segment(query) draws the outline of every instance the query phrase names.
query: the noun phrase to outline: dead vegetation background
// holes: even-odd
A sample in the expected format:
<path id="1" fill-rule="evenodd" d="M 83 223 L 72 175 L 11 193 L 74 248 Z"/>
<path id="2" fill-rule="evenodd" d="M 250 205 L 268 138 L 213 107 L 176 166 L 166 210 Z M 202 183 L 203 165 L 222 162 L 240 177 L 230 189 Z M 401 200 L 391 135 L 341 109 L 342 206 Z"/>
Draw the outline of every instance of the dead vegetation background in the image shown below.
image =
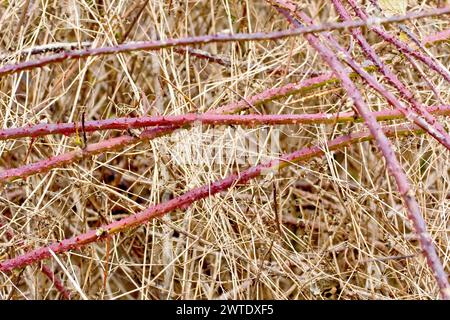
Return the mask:
<path id="1" fill-rule="evenodd" d="M 325 157 L 290 167 L 194 204 L 112 238 L 109 246 L 101 242 L 42 263 L 56 274 L 74 299 L 434 299 L 439 294 L 432 274 L 420 252 L 413 230 L 374 142 L 366 142 L 334 152 L 328 152 Z M 331 71 L 302 36 L 274 41 L 210 44 L 198 48 L 228 62 L 223 65 L 170 49 L 151 52 L 140 52 L 65 62 L 0 78 L 0 122 L 4 128 L 46 122 L 50 123 L 79 121 L 84 113 L 87 120 L 104 119 L 116 116 L 171 115 L 207 111 L 269 89 Z M 246 167 L 235 160 L 220 164 L 208 156 L 192 163 L 175 161 L 183 156 L 182 146 L 193 144 L 201 155 L 215 146 L 201 141 L 213 129 L 206 127 L 201 130 L 185 130 L 115 152 L 110 152 L 2 186 L 0 197 L 0 260 L 9 258 L 31 247 L 36 247 L 77 234 L 139 211 Z M 96 47 L 132 41 L 183 37 L 193 35 L 281 30 L 289 27 L 285 19 L 264 1 L 172 1 L 104 0 L 26 1 L 0 2 L 0 44 L 5 64 L 23 59 L 17 53 L 24 49 L 50 43 L 91 43 Z M 450 258 L 449 232 L 450 202 L 449 153 L 428 135 L 391 139 L 416 192 L 422 211 L 447 272 Z M 438 90 L 441 98 L 440 102 L 418 73 L 401 54 L 374 34 L 365 30 L 365 36 L 382 58 L 427 107 L 450 102 L 450 86 L 437 74 L 423 67 L 423 71 Z M 251 109 L 251 113 L 304 113 L 352 111 L 345 92 L 338 84 L 331 84 L 303 93 L 284 97 Z M 37 138 L 0 141 L 0 169 L 15 167 L 78 148 L 82 139 L 80 135 L 71 137 L 53 135 Z M 59 299 L 61 294 L 37 264 L 8 275 L 0 275 L 0 299 Z M 361 122 L 336 125 L 294 125 L 269 128 L 280 130 L 280 149 L 285 153 L 363 128 Z M 316 23 L 339 20 L 330 1 L 299 1 Z M 418 20 L 407 23 L 419 38 L 450 28 L 448 16 Z M 385 101 L 360 80 L 355 80 L 373 111 L 390 108 Z M 340 43 L 350 50 L 358 62 L 366 62 L 358 46 L 346 32 L 334 32 Z M 445 67 L 450 67 L 449 42 L 442 42 L 427 48 Z M 408 10 L 423 10 L 445 4 L 441 1 L 409 1 Z M 87 134 L 89 144 L 124 132 L 111 132 Z M 386 28 L 394 34 L 399 33 L 393 25 Z M 359 2 L 370 12 L 370 4 Z M 247 132 L 261 129 L 241 128 Z"/>

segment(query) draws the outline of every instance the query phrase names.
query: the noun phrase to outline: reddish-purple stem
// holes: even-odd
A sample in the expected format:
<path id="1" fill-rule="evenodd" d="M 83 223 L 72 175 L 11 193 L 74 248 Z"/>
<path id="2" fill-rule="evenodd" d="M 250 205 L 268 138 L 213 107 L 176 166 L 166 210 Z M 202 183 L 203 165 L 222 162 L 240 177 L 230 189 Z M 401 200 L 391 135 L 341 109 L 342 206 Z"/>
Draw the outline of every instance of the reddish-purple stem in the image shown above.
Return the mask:
<path id="1" fill-rule="evenodd" d="M 404 105 L 390 92 L 383 87 L 374 77 L 370 75 L 357 65 L 350 56 L 338 43 L 331 35 L 326 35 L 331 44 L 340 50 L 341 53 L 344 54 L 345 61 L 359 74 L 367 81 L 369 85 L 385 97 L 389 103 L 399 110 L 407 117 L 412 119 L 415 123 L 423 128 L 442 144 L 450 150 L 450 137 L 440 123 L 421 105 L 416 100 L 412 92 L 406 88 L 400 80 L 396 76 L 381 60 L 362 35 L 360 29 L 351 29 L 351 33 L 359 43 L 367 57 L 374 62 L 381 72 L 397 89 L 402 97 L 411 103 L 417 113 L 412 113 L 410 109 Z M 343 20 L 352 19 L 345 8 L 339 0 L 332 0 L 337 11 Z"/>
<path id="2" fill-rule="evenodd" d="M 224 57 L 214 55 L 206 51 L 188 47 L 178 47 L 180 48 L 175 48 L 174 51 L 180 54 L 184 54 L 187 52 L 188 54 L 198 58 L 202 59 L 219 64 L 223 66 L 230 67 L 232 64 L 230 60 Z"/>
<path id="3" fill-rule="evenodd" d="M 396 182 L 398 190 L 403 200 L 408 213 L 408 216 L 412 221 L 424 254 L 437 282 L 441 295 L 442 299 L 450 299 L 450 286 L 443 266 L 439 258 L 431 237 L 427 231 L 426 223 L 420 212 L 420 208 L 415 198 L 415 194 L 409 184 L 408 179 L 395 154 L 390 143 L 376 119 L 370 112 L 368 107 L 364 101 L 360 92 L 348 76 L 343 66 L 331 50 L 322 44 L 317 37 L 308 33 L 305 37 L 311 45 L 329 65 L 340 79 L 349 96 L 351 97 L 359 113 L 365 120 L 366 124 L 374 138 L 385 159 L 389 171 L 394 178 Z M 278 7 L 276 9 L 284 15 L 290 17 L 289 21 L 293 20 L 288 10 Z M 303 14 L 301 18 L 310 18 Z"/>
<path id="4" fill-rule="evenodd" d="M 71 294 L 64 286 L 62 282 L 59 277 L 57 277 L 51 269 L 45 265 L 42 265 L 41 270 L 49 279 L 54 285 L 57 290 L 61 293 L 62 297 L 66 300 L 70 300 Z"/>
<path id="5" fill-rule="evenodd" d="M 149 41 L 131 42 L 108 47 L 92 48 L 66 51 L 38 59 L 19 63 L 6 65 L 0 68 L 0 77 L 9 74 L 40 67 L 50 64 L 75 59 L 79 59 L 94 56 L 116 54 L 120 53 L 144 50 L 157 50 L 165 48 L 179 47 L 211 43 L 215 43 L 235 41 L 255 41 L 274 40 L 306 34 L 334 30 L 340 30 L 350 28 L 383 24 L 394 23 L 414 19 L 446 14 L 450 13 L 450 8 L 441 8 L 423 12 L 413 13 L 409 13 L 403 16 L 394 16 L 386 18 L 378 18 L 338 23 L 326 23 L 319 25 L 304 27 L 298 29 L 270 32 L 223 34 L 210 35 L 153 41 Z"/>
<path id="6" fill-rule="evenodd" d="M 285 96 L 297 93 L 311 90 L 317 87 L 320 87 L 327 83 L 336 83 L 340 81 L 336 78 L 335 78 L 333 73 L 330 72 L 295 83 L 290 83 L 281 87 L 267 89 L 260 93 L 240 100 L 236 102 L 227 104 L 209 112 L 214 114 L 233 113 L 249 108 L 249 104 L 253 106 Z"/>
<path id="7" fill-rule="evenodd" d="M 401 41 L 388 33 L 380 27 L 376 25 L 369 26 L 369 28 L 378 34 L 382 38 L 386 41 L 394 45 L 402 52 L 406 55 L 411 55 L 413 56 L 444 77 L 447 82 L 450 82 L 450 74 L 449 70 L 445 69 L 440 65 L 436 63 L 429 57 L 425 55 L 421 52 L 412 48 L 407 44 Z M 362 20 L 366 19 L 370 19 L 366 13 L 363 9 L 359 8 L 354 0 L 347 0 L 352 7 L 355 12 Z"/>
<path id="8" fill-rule="evenodd" d="M 35 163 L 4 171 L 0 173 L 0 182 L 17 178 L 22 178 L 33 174 L 46 172 L 53 168 L 60 167 L 80 159 L 88 157 L 107 151 L 117 150 L 126 146 L 137 143 L 143 140 L 147 140 L 167 134 L 168 134 L 181 127 L 176 126 L 172 127 L 153 128 L 145 131 L 138 137 L 134 137 L 127 135 L 117 138 L 113 138 L 105 140 L 99 143 L 88 145 L 86 148 L 77 150 L 39 161 Z M 339 81 L 330 74 L 318 76 L 298 83 L 288 84 L 282 87 L 269 89 L 251 97 L 225 105 L 211 112 L 212 113 L 230 113 L 237 112 L 244 109 L 249 108 L 249 103 L 254 105 L 280 97 L 302 91 L 307 91 L 317 86 L 321 86 L 325 83 L 331 83 Z"/>
<path id="9" fill-rule="evenodd" d="M 0 272 L 9 272 L 16 268 L 21 268 L 47 258 L 51 257 L 50 250 L 58 254 L 71 250 L 80 248 L 90 243 L 104 239 L 108 236 L 113 235 L 136 226 L 141 225 L 152 219 L 163 215 L 179 208 L 185 208 L 196 201 L 216 194 L 238 184 L 245 183 L 259 175 L 268 173 L 288 166 L 295 162 L 304 161 L 314 157 L 323 156 L 327 150 L 336 150 L 340 148 L 364 141 L 372 139 L 370 132 L 364 131 L 354 133 L 339 137 L 330 141 L 324 146 L 319 145 L 311 147 L 306 147 L 290 154 L 285 155 L 276 160 L 247 169 L 238 174 L 233 174 L 226 178 L 198 188 L 193 189 L 180 196 L 166 202 L 152 206 L 145 210 L 139 213 L 111 223 L 96 230 L 91 230 L 85 233 L 60 241 L 54 243 L 48 246 L 41 247 L 24 254 L 0 263 Z M 392 136 L 406 135 L 422 131 L 415 126 L 402 126 L 400 127 L 390 127 L 384 128 L 385 135 Z"/>
<path id="10" fill-rule="evenodd" d="M 55 286 L 56 289 L 60 292 L 64 299 L 69 300 L 70 300 L 70 293 L 64 286 L 62 282 L 59 277 L 56 276 L 52 270 L 48 267 L 42 264 L 41 269 L 41 270 L 49 279 Z M 10 228 L 6 228 L 6 236 L 8 240 L 12 240 L 14 237 L 14 233 Z M 0 220 L 0 228 L 2 227 L 6 227 L 6 225 L 4 225 Z M 23 245 L 23 241 L 19 241 L 19 245 Z"/>
<path id="11" fill-rule="evenodd" d="M 146 140 L 149 140 L 154 138 L 174 131 L 178 127 L 157 127 L 143 132 L 138 137 L 126 135 L 109 139 L 96 143 L 87 145 L 85 148 L 78 148 L 73 151 L 45 159 L 34 163 L 11 169 L 6 170 L 0 173 L 0 183 L 6 181 L 25 177 L 33 174 L 46 172 L 53 168 L 60 167 L 74 162 L 81 159 L 91 156 L 110 151 Z"/>
<path id="12" fill-rule="evenodd" d="M 404 53 L 405 57 L 418 73 L 427 84 L 433 92 L 436 98 L 440 103 L 444 103 L 440 95 L 439 91 L 433 83 L 429 78 L 422 70 L 412 55 Z M 422 51 L 426 55 L 436 64 L 445 69 L 445 67 L 436 60 L 433 56 L 428 53 L 426 49 L 412 32 L 403 24 L 399 24 L 399 29 L 407 35 Z M 378 1 L 374 0 L 371 0 L 371 3 L 377 8 L 380 13 L 382 12 L 382 8 L 378 5 Z M 405 43 L 404 44 L 409 47 L 409 44 Z M 397 36 L 396 38 L 399 42 L 400 41 Z M 356 6 L 354 2 L 352 3 Z"/>
<path id="13" fill-rule="evenodd" d="M 431 44 L 443 41 L 450 39 L 450 29 L 447 29 L 440 32 L 433 34 L 427 36 L 423 38 L 422 43 L 423 45 L 427 46 Z"/>
<path id="14" fill-rule="evenodd" d="M 300 124 L 329 124 L 337 122 L 359 122 L 363 119 L 353 112 L 342 112 L 336 114 L 324 113 L 302 114 L 282 114 L 278 115 L 268 114 L 258 115 L 260 114 L 241 115 L 219 114 L 206 113 L 204 114 L 189 114 L 170 116 L 152 116 L 116 118 L 104 120 L 100 120 L 86 121 L 84 125 L 84 131 L 89 132 L 114 129 L 121 130 L 158 126 L 181 126 L 190 125 L 197 122 L 206 125 L 240 125 L 244 126 L 265 125 Z M 0 140 L 14 139 L 26 137 L 30 137 L 34 138 L 51 134 L 59 134 L 70 135 L 80 131 L 81 123 L 68 123 L 48 124 L 46 123 L 29 126 L 14 128 L 0 130 Z M 397 110 L 385 110 L 372 113 L 378 121 L 400 119 L 404 117 L 403 113 Z M 443 105 L 424 108 L 427 112 L 442 115 L 450 115 L 450 105 Z"/>
<path id="15" fill-rule="evenodd" d="M 6 169 L 0 173 L 0 183 L 26 177 L 38 173 L 44 173 L 54 168 L 65 166 L 81 159 L 109 151 L 113 151 L 123 147 L 143 141 L 152 139 L 172 132 L 181 126 L 170 126 L 158 127 L 144 131 L 139 137 L 135 137 L 126 135 L 120 137 L 112 138 L 96 143 L 87 145 L 84 149 L 79 148 L 73 151 L 52 157 L 30 164 L 16 168 Z M 260 120 L 264 118 L 273 117 L 285 120 L 291 117 L 291 122 L 302 123 L 331 123 L 349 121 L 361 121 L 362 119 L 355 116 L 354 112 L 346 112 L 337 114 L 326 114 L 320 113 L 308 115 L 254 115 L 246 116 L 247 120 L 251 118 Z M 396 110 L 385 110 L 372 113 L 375 118 L 379 120 L 393 120 L 402 116 L 400 112 Z M 450 115 L 450 105 L 444 106 L 430 107 L 429 111 L 444 115 Z M 129 120 L 125 126 L 132 128 L 132 122 L 133 118 L 124 118 Z M 193 117 L 187 124 L 195 121 Z M 234 122 L 229 121 L 228 124 L 233 123 L 239 123 L 238 121 Z M 74 126 L 70 132 L 76 131 Z M 210 115 L 218 118 L 220 115 Z M 233 116 L 237 120 L 240 116 Z M 68 131 L 68 126 L 63 128 Z M 220 116 L 221 117 L 232 117 L 230 116 Z M 179 118 L 185 116 L 175 116 Z"/>

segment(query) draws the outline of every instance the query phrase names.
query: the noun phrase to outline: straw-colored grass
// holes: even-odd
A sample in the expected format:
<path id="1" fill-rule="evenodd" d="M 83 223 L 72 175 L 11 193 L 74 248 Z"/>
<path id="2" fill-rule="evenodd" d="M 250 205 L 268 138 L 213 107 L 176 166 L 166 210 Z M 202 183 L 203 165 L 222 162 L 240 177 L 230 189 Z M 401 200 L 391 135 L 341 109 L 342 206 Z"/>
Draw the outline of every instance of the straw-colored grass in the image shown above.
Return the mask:
<path id="1" fill-rule="evenodd" d="M 385 162 L 374 141 L 366 141 L 270 173 L 142 225 L 109 238 L 9 273 L 0 273 L 0 299 L 60 299 L 68 296 L 52 282 L 52 270 L 72 299 L 437 299 L 440 291 L 421 251 L 418 240 Z M 347 123 L 256 126 L 207 126 L 198 124 L 161 137 L 82 159 L 72 164 L 3 184 L 0 188 L 0 262 L 21 255 L 27 251 L 92 230 L 178 196 L 190 190 L 273 158 L 264 147 L 255 151 L 241 146 L 240 138 L 268 137 L 267 144 L 277 139 L 281 153 L 288 153 L 366 128 L 363 122 L 351 121 Z M 211 112 L 222 106 L 289 83 L 294 83 L 332 71 L 303 36 L 270 41 L 213 43 L 195 47 L 226 64 L 202 58 L 183 50 L 142 51 L 67 61 L 0 78 L 0 122 L 3 128 L 20 127 L 30 124 L 85 121 L 127 116 L 164 115 Z M 106 0 L 101 2 L 84 0 L 50 1 L 1 1 L 0 6 L 0 66 L 51 54 L 46 52 L 24 57 L 19 54 L 23 49 L 54 43 L 100 47 L 130 42 L 222 33 L 270 32 L 290 28 L 287 20 L 265 1 L 218 1 Z M 449 151 L 429 135 L 389 137 L 413 189 L 443 266 L 450 273 L 450 200 Z M 363 34 L 374 50 L 425 107 L 450 104 L 450 86 L 442 76 L 418 62 L 419 72 L 396 48 L 365 28 Z M 309 89 L 259 104 L 245 106 L 249 114 L 290 114 L 352 112 L 354 106 L 338 81 L 328 81 Z M 82 131 L 72 136 L 56 135 L 0 141 L 0 172 L 84 147 Z M 420 40 L 450 29 L 449 15 L 404 22 Z M 315 23 L 339 21 L 331 1 L 300 1 Z M 351 76 L 372 112 L 391 109 L 385 99 L 355 75 Z M 445 68 L 450 68 L 450 43 L 440 36 L 437 43 L 427 43 L 427 52 Z M 342 31 L 331 33 L 365 68 L 370 65 L 350 33 Z M 109 130 L 85 133 L 89 144 L 130 133 Z M 445 2 L 409 0 L 408 11 L 425 11 Z M 398 91 L 375 70 L 368 71 L 401 101 Z M 445 115 L 435 115 L 448 132 L 450 121 Z M 357 2 L 375 17 L 376 13 L 367 1 Z M 399 35 L 397 23 L 386 27 L 390 34 Z M 133 129 L 135 137 L 144 129 Z M 220 150 L 229 156 L 219 158 Z M 402 118 L 394 123 L 407 123 Z"/>

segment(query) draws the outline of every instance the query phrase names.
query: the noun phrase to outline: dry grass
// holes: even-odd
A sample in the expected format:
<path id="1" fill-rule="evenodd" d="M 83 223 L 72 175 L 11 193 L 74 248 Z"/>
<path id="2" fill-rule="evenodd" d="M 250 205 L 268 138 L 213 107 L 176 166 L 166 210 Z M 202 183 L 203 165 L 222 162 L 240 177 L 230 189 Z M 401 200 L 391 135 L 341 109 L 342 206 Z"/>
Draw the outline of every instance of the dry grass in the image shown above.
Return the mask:
<path id="1" fill-rule="evenodd" d="M 417 240 L 384 162 L 374 143 L 366 142 L 328 154 L 324 158 L 293 166 L 201 201 L 111 239 L 109 246 L 101 242 L 45 262 L 77 299 L 433 299 L 438 297 L 438 290 L 432 274 L 420 252 Z M 200 49 L 229 60 L 232 66 L 224 66 L 170 50 L 122 54 L 61 63 L 0 79 L 0 121 L 3 127 L 14 127 L 41 122 L 71 122 L 80 120 L 84 111 L 87 119 L 103 119 L 116 116 L 154 114 L 175 115 L 190 112 L 205 112 L 271 88 L 298 81 L 330 70 L 301 36 L 277 41 L 216 44 L 203 45 Z M 253 164 L 232 158 L 222 164 L 207 153 L 226 145 L 240 152 L 237 134 L 223 128 L 194 128 L 108 153 L 6 185 L 0 192 L 0 261 L 35 247 L 81 233 L 166 200 Z M 28 1 L 3 1 L 0 5 L 0 47 L 13 59 L 21 58 L 8 53 L 48 43 L 92 42 L 96 46 L 113 45 L 121 42 L 231 32 L 273 31 L 288 28 L 287 22 L 264 1 L 142 1 L 104 0 Z M 444 266 L 449 272 L 450 184 L 448 151 L 428 136 L 391 139 L 413 187 Z M 332 84 L 312 91 L 283 98 L 252 108 L 255 113 L 303 113 L 352 111 L 352 106 L 340 85 Z M 0 169 L 15 167 L 79 148 L 77 137 L 50 135 L 35 140 L 21 139 L 0 142 Z M 351 123 L 335 125 L 311 125 L 256 128 L 239 128 L 239 134 L 267 130 L 279 130 L 281 150 L 285 153 L 364 128 L 364 124 Z M 0 299 L 57 299 L 61 295 L 36 264 L 9 275 L 0 275 Z M 406 85 L 428 106 L 440 104 L 430 88 L 403 56 L 372 33 L 365 31 L 366 38 Z M 450 28 L 448 16 L 407 22 L 419 38 Z M 303 1 L 316 22 L 338 21 L 330 1 Z M 355 79 L 372 111 L 390 108 L 385 101 L 360 80 Z M 450 87 L 439 75 L 423 67 L 423 71 L 438 90 L 443 103 L 450 103 Z M 450 65 L 449 42 L 442 42 L 427 48 L 447 69 Z M 364 59 L 358 46 L 346 32 L 335 32 L 335 36 L 364 64 Z M 423 10 L 436 6 L 436 1 L 411 1 L 408 10 Z M 88 133 L 89 144 L 125 132 Z M 186 161 L 185 146 L 193 146 L 196 161 Z M 262 152 L 255 156 L 256 163 L 265 160 Z M 13 239 L 8 239 L 7 230 L 13 232 Z M 449 120 L 439 117 L 448 128 Z M 214 134 L 213 144 L 207 139 Z"/>

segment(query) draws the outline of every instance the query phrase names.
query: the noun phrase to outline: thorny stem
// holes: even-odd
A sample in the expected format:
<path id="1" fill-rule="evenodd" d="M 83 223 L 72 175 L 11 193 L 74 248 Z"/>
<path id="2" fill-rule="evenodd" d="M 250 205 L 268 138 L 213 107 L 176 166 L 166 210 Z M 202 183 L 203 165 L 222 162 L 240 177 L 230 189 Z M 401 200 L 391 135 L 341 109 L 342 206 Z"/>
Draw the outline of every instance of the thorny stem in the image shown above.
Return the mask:
<path id="1" fill-rule="evenodd" d="M 23 56 L 23 57 L 40 54 L 51 52 L 58 52 L 78 49 L 90 47 L 92 46 L 92 42 L 83 42 L 80 44 L 75 42 L 73 43 L 51 43 L 28 48 L 26 48 L 18 52 L 12 52 L 9 54 L 0 54 L 0 62 L 19 56 Z M 242 66 L 248 68 L 256 68 L 258 65 L 248 65 L 247 63 L 237 62 L 233 62 L 227 57 L 219 55 L 215 55 L 209 52 L 202 50 L 189 47 L 177 47 L 173 50 L 180 55 L 188 54 L 191 56 L 227 67 L 234 65 Z M 267 73 L 282 73 L 282 68 L 278 67 L 271 67 L 264 70 Z M 293 75 L 298 72 L 292 71 Z"/>
<path id="2" fill-rule="evenodd" d="M 26 48 L 18 52 L 12 52 L 9 54 L 0 54 L 0 62 L 16 56 L 22 56 L 22 57 L 52 52 L 56 52 L 72 50 L 90 47 L 92 46 L 92 42 L 87 41 L 80 43 L 76 42 L 70 43 L 52 43 Z M 206 60 L 229 68 L 233 63 L 226 57 L 218 55 L 214 55 L 209 52 L 202 50 L 189 47 L 179 47 L 174 49 L 174 51 L 180 54 L 184 54 L 187 52 L 188 54 L 197 58 Z M 429 35 L 423 38 L 422 43 L 423 46 L 428 46 L 432 44 L 447 40 L 450 38 L 450 29 Z M 269 72 L 277 71 L 277 68 L 271 68 L 266 71 Z"/>
<path id="3" fill-rule="evenodd" d="M 42 265 L 40 269 L 43 274 L 53 283 L 56 289 L 60 292 L 64 299 L 69 300 L 70 300 L 70 295 L 71 295 L 70 291 L 65 288 L 60 278 L 54 274 L 54 273 L 48 266 L 44 265 Z M 0 228 L 5 227 L 5 230 L 6 236 L 8 240 L 12 240 L 14 237 L 14 233 L 11 229 L 7 228 L 0 220 Z M 21 239 L 20 244 L 23 244 L 23 241 Z"/>
<path id="4" fill-rule="evenodd" d="M 408 38 L 414 42 L 421 51 L 431 59 L 434 63 L 438 65 L 444 70 L 445 70 L 450 73 L 446 67 L 442 65 L 442 63 L 438 60 L 425 48 L 420 41 L 410 29 L 405 24 L 401 23 L 397 27 L 406 34 Z M 371 2 L 373 3 L 378 10 L 382 13 L 383 9 L 378 5 L 378 1 L 376 0 L 372 0 Z"/>
<path id="5" fill-rule="evenodd" d="M 200 44 L 213 43 L 236 41 L 254 41 L 273 40 L 325 31 L 338 30 L 359 27 L 385 24 L 394 23 L 414 19 L 446 14 L 450 13 L 450 7 L 446 8 L 434 9 L 426 12 L 410 13 L 403 16 L 393 16 L 385 18 L 373 18 L 362 20 L 337 23 L 326 23 L 318 25 L 304 27 L 296 29 L 272 32 L 268 32 L 225 34 L 221 34 L 154 41 L 149 41 L 131 42 L 108 47 L 92 48 L 66 51 L 38 59 L 15 64 L 9 64 L 0 68 L 0 77 L 9 74 L 44 66 L 50 64 L 75 59 L 79 59 L 94 56 L 106 55 L 143 50 L 157 50 L 165 48 L 180 47 Z"/>
<path id="6" fill-rule="evenodd" d="M 219 114 L 208 113 L 200 114 L 190 113 L 182 115 L 168 116 L 152 116 L 115 118 L 104 120 L 100 120 L 86 121 L 84 125 L 84 132 L 91 132 L 105 130 L 123 130 L 150 127 L 159 126 L 180 126 L 191 125 L 195 123 L 200 123 L 204 125 L 240 125 L 244 126 L 267 125 L 300 124 L 328 124 L 350 122 L 360 122 L 364 119 L 353 112 L 341 112 L 339 113 L 287 114 L 274 115 L 270 114 L 257 115 L 259 114 L 241 115 Z M 60 134 L 69 135 L 77 132 L 82 125 L 80 122 L 76 123 L 38 124 L 37 125 L 6 129 L 0 130 L 0 140 L 14 139 L 26 137 L 30 137 L 35 138 L 51 134 Z M 377 120 L 382 121 L 392 120 L 404 118 L 404 114 L 398 110 L 384 110 L 371 113 Z M 442 115 L 450 115 L 450 105 L 428 107 L 426 112 Z"/>
<path id="7" fill-rule="evenodd" d="M 56 276 L 52 270 L 47 266 L 46 265 L 42 265 L 41 267 L 41 271 L 45 274 L 54 285 L 55 287 L 61 294 L 65 300 L 70 300 L 71 293 L 65 288 L 60 278 Z"/>
<path id="8" fill-rule="evenodd" d="M 81 42 L 83 43 L 76 42 L 66 43 L 62 43 L 54 42 L 56 43 L 51 43 L 32 47 L 23 49 L 18 52 L 12 52 L 8 54 L 0 54 L 0 62 L 16 56 L 27 57 L 25 56 L 41 54 L 51 52 L 56 52 L 72 50 L 79 49 L 91 46 L 92 42 Z"/>
<path id="9" fill-rule="evenodd" d="M 327 36 L 327 40 L 335 47 L 338 49 L 338 52 L 343 61 L 353 68 L 369 85 L 387 99 L 388 102 L 402 113 L 406 117 L 424 129 L 428 133 L 447 148 L 450 150 L 450 138 L 443 127 L 439 125 L 434 118 L 428 116 L 427 121 L 416 113 L 417 110 L 412 111 L 404 105 L 389 91 L 385 88 L 372 76 L 363 70 L 353 59 L 349 53 L 343 48 L 339 44 L 336 40 L 330 36 Z M 424 109 L 418 104 L 417 105 L 419 109 L 418 111 L 422 113 Z M 302 15 L 303 19 L 306 18 Z"/>
<path id="10" fill-rule="evenodd" d="M 329 65 L 341 80 L 343 86 L 353 101 L 355 106 L 367 125 L 385 159 L 389 171 L 396 181 L 398 190 L 404 202 L 409 217 L 413 223 L 415 231 L 418 236 L 421 247 L 424 254 L 437 282 L 442 298 L 450 301 L 450 286 L 448 282 L 447 275 L 437 253 L 431 237 L 427 231 L 426 224 L 420 212 L 420 208 L 415 198 L 415 195 L 409 184 L 408 179 L 400 164 L 390 143 L 376 119 L 370 112 L 368 107 L 364 101 L 360 92 L 344 70 L 343 66 L 338 59 L 330 49 L 322 44 L 317 37 L 308 33 L 305 37 L 309 42 Z M 288 18 L 289 21 L 300 24 L 297 20 L 293 18 L 287 10 L 277 7 L 276 9 Z M 307 16 L 302 13 L 302 18 Z"/>
<path id="11" fill-rule="evenodd" d="M 46 172 L 54 168 L 63 166 L 74 162 L 80 159 L 86 158 L 103 152 L 115 150 L 143 141 L 171 133 L 181 127 L 176 127 L 155 128 L 146 130 L 138 137 L 127 135 L 117 138 L 111 138 L 98 143 L 89 145 L 81 150 L 77 150 L 27 165 L 12 169 L 6 170 L 0 173 L 0 182 L 17 178 L 23 178 L 29 175 Z M 336 78 L 332 78 L 334 74 L 330 73 L 295 83 L 288 84 L 279 88 L 272 88 L 250 97 L 231 103 L 225 105 L 212 111 L 213 114 L 220 113 L 234 113 L 249 108 L 249 103 L 254 106 L 258 104 L 291 94 L 299 92 L 304 92 L 331 83 L 339 82 Z"/>
<path id="12" fill-rule="evenodd" d="M 52 157 L 30 164 L 0 172 L 0 182 L 21 178 L 38 173 L 43 173 L 55 168 L 70 164 L 84 158 L 96 155 L 102 153 L 115 150 L 130 145 L 143 141 L 152 139 L 159 136 L 172 132 L 178 128 L 170 127 L 159 127 L 142 132 L 140 136 L 136 136 L 125 135 L 118 137 L 112 138 L 96 143 L 85 146 L 85 148 L 77 148 L 76 150 Z"/>
<path id="13" fill-rule="evenodd" d="M 290 83 L 278 88 L 273 88 L 267 89 L 260 93 L 235 102 L 224 105 L 209 112 L 215 114 L 230 113 L 234 113 L 248 108 L 249 104 L 253 106 L 263 103 L 271 101 L 275 99 L 298 93 L 302 93 L 330 84 L 338 83 L 339 81 L 334 75 L 332 72 L 328 73 L 311 78 L 295 83 Z M 349 76 L 355 77 L 355 73 Z"/>
<path id="14" fill-rule="evenodd" d="M 379 69 L 382 74 L 396 87 L 402 97 L 411 103 L 414 108 L 414 114 L 408 107 L 404 105 L 389 91 L 384 88 L 374 77 L 370 75 L 357 65 L 351 57 L 339 44 L 331 35 L 325 35 L 332 45 L 339 49 L 342 54 L 345 61 L 359 74 L 366 80 L 371 87 L 372 87 L 387 99 L 389 103 L 399 110 L 407 117 L 414 121 L 418 125 L 428 132 L 433 137 L 450 150 L 450 137 L 440 123 L 422 106 L 416 100 L 413 94 L 381 60 L 362 35 L 360 29 L 352 29 L 351 32 L 354 37 L 359 43 L 365 54 Z M 342 4 L 340 0 L 332 0 L 337 11 L 343 20 L 349 20 L 350 16 Z"/>
<path id="15" fill-rule="evenodd" d="M 405 57 L 414 68 L 428 85 L 433 92 L 437 100 L 443 103 L 443 101 L 438 90 L 426 74 L 422 70 L 412 55 L 404 53 Z M 433 63 L 435 63 L 445 70 L 445 67 L 436 59 L 432 55 L 431 56 L 427 50 L 407 26 L 403 24 L 399 24 L 399 29 L 404 32 L 407 36 L 409 38 L 431 59 Z M 376 0 L 369 1 L 377 8 L 379 13 L 382 13 L 382 9 Z M 356 5 L 353 1 L 353 5 L 356 6 Z M 410 46 L 406 43 L 405 44 L 406 46 Z M 395 39 L 399 40 L 398 38 Z"/>
<path id="16" fill-rule="evenodd" d="M 12 52 L 9 54 L 0 54 L 0 62 L 18 56 L 24 57 L 28 56 L 41 54 L 51 52 L 57 52 L 73 50 L 79 50 L 83 48 L 89 48 L 92 46 L 92 42 L 87 41 L 80 43 L 76 42 L 68 43 L 52 43 L 36 46 L 30 48 L 26 48 L 18 52 Z M 191 55 L 196 57 L 220 64 L 224 66 L 231 66 L 231 61 L 224 57 L 217 56 L 205 51 L 187 47 L 181 47 L 174 50 L 180 54 L 184 54 L 187 52 Z"/>
<path id="17" fill-rule="evenodd" d="M 42 247 L 36 249 L 24 254 L 0 263 L 0 272 L 10 272 L 16 268 L 22 268 L 26 266 L 51 257 L 50 250 L 58 254 L 83 247 L 90 243 L 99 241 L 105 239 L 105 236 L 110 236 L 143 224 L 154 218 L 158 217 L 177 209 L 187 208 L 191 204 L 196 201 L 216 194 L 238 184 L 243 184 L 254 178 L 291 165 L 296 162 L 305 161 L 314 157 L 322 156 L 329 150 L 335 150 L 364 141 L 368 141 L 372 139 L 372 135 L 367 131 L 361 131 L 336 138 L 327 142 L 325 146 L 318 145 L 311 147 L 306 147 L 267 163 L 252 167 L 237 174 L 233 174 L 226 178 L 198 188 L 193 189 L 180 196 L 166 202 L 152 206 L 141 212 L 103 226 L 96 230 L 91 230 L 85 233 Z M 423 132 L 418 126 L 409 125 L 407 126 L 396 126 L 383 128 L 384 132 L 387 136 L 400 136 Z"/>
<path id="18" fill-rule="evenodd" d="M 378 26 L 373 25 L 369 27 L 369 28 L 378 34 L 382 38 L 386 41 L 394 45 L 402 52 L 407 55 L 411 55 L 421 61 L 429 67 L 444 77 L 447 82 L 450 82 L 450 71 L 444 68 L 440 65 L 436 63 L 429 57 L 417 50 L 412 49 L 410 46 L 399 40 L 394 36 L 391 35 Z M 360 19 L 369 19 L 366 13 L 363 9 L 359 8 L 354 0 L 348 0 L 348 2 L 351 6 Z"/>

